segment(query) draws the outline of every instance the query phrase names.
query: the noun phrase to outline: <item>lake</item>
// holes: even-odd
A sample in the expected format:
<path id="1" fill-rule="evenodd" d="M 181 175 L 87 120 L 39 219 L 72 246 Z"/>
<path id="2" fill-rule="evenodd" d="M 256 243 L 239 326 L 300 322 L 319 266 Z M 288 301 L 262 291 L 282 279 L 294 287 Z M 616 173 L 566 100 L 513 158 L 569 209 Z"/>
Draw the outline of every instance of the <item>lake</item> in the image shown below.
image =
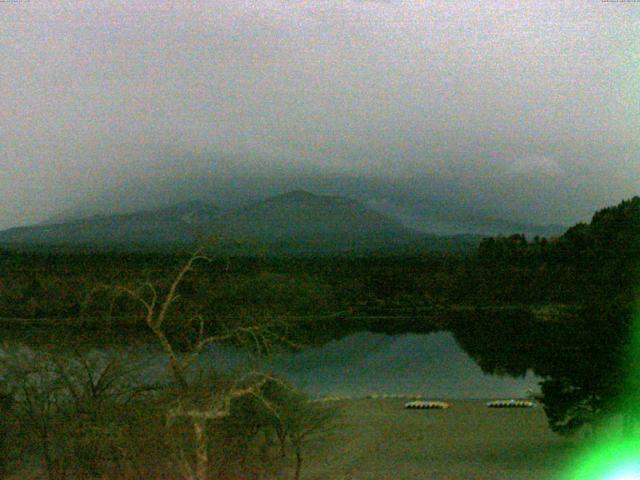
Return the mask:
<path id="1" fill-rule="evenodd" d="M 460 398 L 516 397 L 523 396 L 528 389 L 537 389 L 538 378 L 530 372 L 523 379 L 484 374 L 476 363 L 462 350 L 451 333 L 413 334 L 389 335 L 361 332 L 329 343 L 321 347 L 294 354 L 279 355 L 271 362 L 275 373 L 281 374 L 313 396 L 340 395 L 361 397 L 370 394 L 416 394 L 436 398 Z"/>
<path id="2" fill-rule="evenodd" d="M 201 365 L 206 368 L 217 368 L 227 371 L 255 367 L 270 371 L 287 379 L 313 397 L 335 396 L 363 397 L 371 394 L 408 395 L 419 395 L 430 398 L 467 399 L 482 399 L 498 397 L 523 397 L 529 388 L 537 392 L 539 378 L 529 371 L 521 378 L 485 374 L 464 351 L 450 332 L 423 334 L 410 333 L 389 335 L 377 333 L 359 332 L 314 348 L 295 353 L 277 353 L 268 360 L 257 361 L 232 347 L 211 346 L 200 356 Z M 160 376 L 165 367 L 165 361 L 155 343 L 144 343 L 129 347 L 115 345 L 91 347 L 84 343 L 83 348 L 109 354 L 131 354 L 146 367 L 144 377 L 150 379 Z M 5 341 L 4 351 L 10 351 L 25 345 L 21 340 Z"/>

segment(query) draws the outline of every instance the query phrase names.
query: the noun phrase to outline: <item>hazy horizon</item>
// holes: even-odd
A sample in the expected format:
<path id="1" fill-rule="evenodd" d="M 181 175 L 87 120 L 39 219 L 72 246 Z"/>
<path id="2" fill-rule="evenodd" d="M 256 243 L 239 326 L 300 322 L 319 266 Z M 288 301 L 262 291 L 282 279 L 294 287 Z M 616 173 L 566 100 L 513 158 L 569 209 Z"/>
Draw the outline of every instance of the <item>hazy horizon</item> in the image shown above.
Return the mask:
<path id="1" fill-rule="evenodd" d="M 195 198 L 219 198 L 230 203 L 298 188 L 358 198 L 365 202 L 425 211 L 432 205 L 522 222 L 569 225 L 589 219 L 593 211 L 640 193 L 640 87 L 638 83 L 640 7 L 633 3 L 547 0 L 516 5 L 505 3 L 369 1 L 204 1 L 195 6 L 134 0 L 126 2 L 95 2 L 48 4 L 24 1 L 0 3 L 0 37 L 3 53 L 0 106 L 0 192 L 0 229 L 39 222 L 63 213 L 87 209 L 114 211 Z"/>

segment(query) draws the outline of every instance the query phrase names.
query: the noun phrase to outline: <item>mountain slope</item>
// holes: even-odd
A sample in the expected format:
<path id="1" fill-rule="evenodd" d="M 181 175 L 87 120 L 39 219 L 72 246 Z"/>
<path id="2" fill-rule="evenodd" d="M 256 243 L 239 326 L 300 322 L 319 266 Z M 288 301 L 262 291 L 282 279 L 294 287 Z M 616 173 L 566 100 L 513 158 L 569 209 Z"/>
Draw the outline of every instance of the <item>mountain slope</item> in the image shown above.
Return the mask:
<path id="1" fill-rule="evenodd" d="M 480 209 L 467 205 L 444 205 L 435 201 L 425 200 L 414 202 L 399 203 L 387 200 L 374 200 L 367 201 L 367 206 L 379 212 L 399 219 L 405 225 L 419 231 L 442 235 L 468 234 L 486 236 L 524 234 L 531 238 L 537 236 L 549 238 L 561 236 L 568 228 L 561 225 L 541 225 L 511 220 L 490 215 Z"/>
<path id="2" fill-rule="evenodd" d="M 268 243 L 287 242 L 331 243 L 336 246 L 346 246 L 353 243 L 374 243 L 404 241 L 416 238 L 418 233 L 405 227 L 397 220 L 369 209 L 358 202 L 343 197 L 316 195 L 303 191 L 294 191 L 286 194 L 276 196 L 221 216 L 215 220 L 212 230 L 215 234 L 232 239 L 253 239 Z"/>
<path id="3" fill-rule="evenodd" d="M 180 243 L 193 241 L 197 233 L 206 230 L 206 226 L 220 213 L 217 208 L 198 202 L 189 202 L 157 210 L 115 215 L 98 215 L 87 218 L 69 221 L 63 223 L 14 228 L 0 232 L 0 242 L 10 244 L 37 244 L 46 245 L 55 244 L 88 245 L 131 244 L 142 245 L 147 244 Z"/>
<path id="4" fill-rule="evenodd" d="M 460 250 L 476 243 L 477 239 L 464 237 L 438 237 L 424 234 L 406 227 L 397 220 L 367 207 L 357 201 L 337 196 L 317 195 L 298 190 L 253 203 L 248 206 L 223 213 L 211 206 L 196 201 L 156 210 L 116 215 L 104 215 L 52 225 L 41 225 L 9 229 L 0 233 L 0 244 L 9 245 L 73 246 L 137 248 L 192 244 L 202 237 L 216 237 L 221 239 L 221 250 L 236 253 L 252 253 L 264 249 L 271 253 L 317 253 L 383 251 Z"/>

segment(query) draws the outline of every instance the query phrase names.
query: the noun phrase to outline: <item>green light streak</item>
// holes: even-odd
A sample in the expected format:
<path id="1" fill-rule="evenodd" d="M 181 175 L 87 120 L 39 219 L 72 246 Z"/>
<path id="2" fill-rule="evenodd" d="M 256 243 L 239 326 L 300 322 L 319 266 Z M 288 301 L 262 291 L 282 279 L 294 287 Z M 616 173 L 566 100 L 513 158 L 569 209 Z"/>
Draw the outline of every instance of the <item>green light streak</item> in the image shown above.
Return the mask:
<path id="1" fill-rule="evenodd" d="M 581 451 L 569 465 L 564 476 L 559 477 L 563 480 L 640 480 L 640 435 L 638 431 L 639 423 L 632 434 L 624 433 L 619 428 L 611 427 L 608 432 L 601 431 L 596 440 L 586 444 Z M 630 348 L 627 356 L 629 368 L 625 393 L 621 398 L 618 410 L 622 415 L 635 419 L 640 419 L 640 302 L 636 302 L 632 322 L 630 334 Z"/>
<path id="2" fill-rule="evenodd" d="M 599 442 L 591 445 L 570 465 L 570 472 L 562 480 L 615 480 L 640 479 L 640 438 L 629 440 L 612 440 Z"/>

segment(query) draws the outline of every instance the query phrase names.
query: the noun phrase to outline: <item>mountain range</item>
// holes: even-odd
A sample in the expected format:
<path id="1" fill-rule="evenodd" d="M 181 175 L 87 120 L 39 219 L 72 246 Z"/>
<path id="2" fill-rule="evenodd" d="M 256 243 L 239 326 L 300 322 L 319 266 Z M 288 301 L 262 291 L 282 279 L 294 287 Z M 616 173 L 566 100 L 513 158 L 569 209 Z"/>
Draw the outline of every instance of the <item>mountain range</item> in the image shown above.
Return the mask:
<path id="1" fill-rule="evenodd" d="M 57 219 L 37 225 L 9 229 L 0 232 L 0 245 L 51 246 L 55 245 L 132 248 L 162 247 L 193 244 L 207 237 L 217 237 L 225 246 L 246 251 L 258 245 L 270 252 L 306 253 L 400 249 L 458 250 L 474 244 L 481 238 L 476 235 L 457 235 L 441 236 L 431 235 L 405 225 L 394 216 L 347 197 L 315 194 L 302 190 L 297 190 L 249 203 L 244 207 L 225 210 L 207 202 L 195 201 L 180 203 L 168 207 L 123 214 L 97 215 L 81 218 Z M 246 247 L 237 247 L 241 243 Z"/>

